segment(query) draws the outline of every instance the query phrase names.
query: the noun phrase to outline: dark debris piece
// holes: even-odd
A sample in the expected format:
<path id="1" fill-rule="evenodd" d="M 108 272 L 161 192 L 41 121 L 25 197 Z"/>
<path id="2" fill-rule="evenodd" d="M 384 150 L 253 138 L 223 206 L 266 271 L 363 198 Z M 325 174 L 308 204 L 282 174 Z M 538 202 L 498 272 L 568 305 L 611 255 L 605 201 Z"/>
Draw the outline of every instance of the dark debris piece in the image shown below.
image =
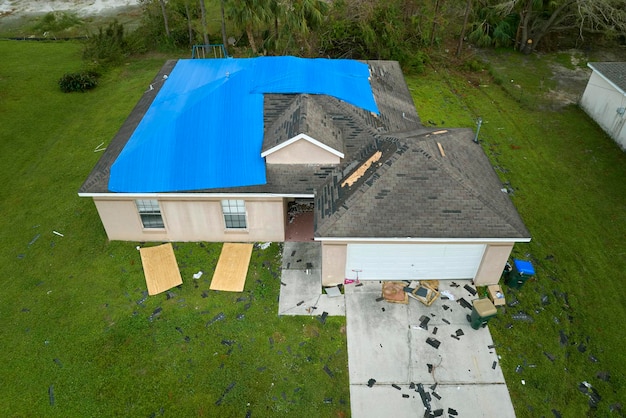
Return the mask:
<path id="1" fill-rule="evenodd" d="M 472 305 L 467 301 L 464 298 L 460 298 L 456 301 L 463 307 L 471 310 L 472 309 Z"/>
<path id="2" fill-rule="evenodd" d="M 586 394 L 589 398 L 589 404 L 590 408 L 595 409 L 597 408 L 598 404 L 602 398 L 601 397 L 596 389 L 587 382 L 583 382 L 579 384 L 578 388 L 581 393 Z"/>
<path id="3" fill-rule="evenodd" d="M 429 393 L 427 393 L 424 389 L 423 384 L 419 383 L 418 382 L 416 390 L 420 395 L 423 404 L 427 411 L 430 411 L 431 407 L 430 403 L 432 399 Z"/>
<path id="4" fill-rule="evenodd" d="M 367 386 L 371 388 L 372 387 L 373 387 L 376 382 L 376 380 L 372 378 L 371 377 L 368 381 Z"/>
<path id="5" fill-rule="evenodd" d="M 218 321 L 224 320 L 226 317 L 224 313 L 222 312 L 221 312 L 218 314 L 206 323 L 205 327 L 207 327 Z"/>
<path id="6" fill-rule="evenodd" d="M 519 321 L 527 322 L 531 323 L 534 322 L 534 319 L 530 316 L 527 314 L 523 312 L 520 312 L 513 315 L 512 316 L 513 319 Z"/>
<path id="7" fill-rule="evenodd" d="M 439 347 L 441 342 L 434 338 L 430 337 L 429 336 L 426 340 L 426 344 L 427 343 L 436 349 Z"/>
<path id="8" fill-rule="evenodd" d="M 464 287 L 464 289 L 468 291 L 472 296 L 475 296 L 477 293 L 476 289 L 475 289 L 468 284 L 467 283 Z"/>
<path id="9" fill-rule="evenodd" d="M 232 382 L 225 390 L 222 395 L 215 403 L 215 405 L 219 406 L 223 401 L 224 397 L 233 389 L 236 383 L 234 382 Z"/>

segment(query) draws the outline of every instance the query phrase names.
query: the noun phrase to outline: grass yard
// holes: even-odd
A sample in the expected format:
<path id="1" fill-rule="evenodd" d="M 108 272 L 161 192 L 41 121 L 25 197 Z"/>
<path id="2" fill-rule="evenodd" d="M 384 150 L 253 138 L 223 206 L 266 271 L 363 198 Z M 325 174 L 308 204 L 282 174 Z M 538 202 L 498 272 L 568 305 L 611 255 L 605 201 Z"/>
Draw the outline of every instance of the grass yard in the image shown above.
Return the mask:
<path id="1" fill-rule="evenodd" d="M 530 244 L 518 245 L 514 251 L 517 258 L 532 260 L 537 271 L 536 280 L 530 281 L 518 291 L 505 290 L 508 306 L 490 326 L 517 415 L 521 417 L 557 416 L 622 416 L 626 394 L 626 350 L 622 347 L 626 334 L 622 325 L 626 320 L 624 277 L 626 269 L 626 155 L 575 104 L 556 111 L 545 110 L 546 99 L 539 88 L 524 88 L 529 96 L 513 93 L 520 89 L 496 85 L 486 72 L 462 74 L 451 68 L 438 66 L 421 76 L 408 79 L 421 119 L 438 125 L 474 127 L 479 115 L 484 120 L 480 133 L 481 143 L 513 199 L 533 238 Z M 528 57 L 512 54 L 506 57 L 494 57 L 498 68 L 492 70 L 503 80 L 515 80 L 523 86 L 533 86 L 536 80 L 550 80 L 549 57 Z M 602 398 L 593 409 L 589 402 L 592 391 L 581 383 L 588 382 Z"/>
<path id="2" fill-rule="evenodd" d="M 279 289 L 280 245 L 254 250 L 244 293 L 230 293 L 209 291 L 210 278 L 220 252 L 221 244 L 178 243 L 175 250 L 184 284 L 167 293 L 148 298 L 137 243 L 108 242 L 92 202 L 77 196 L 78 188 L 101 154 L 93 150 L 111 139 L 167 57 L 156 56 L 133 60 L 104 77 L 97 88 L 89 93 L 62 94 L 56 83 L 63 73 L 82 68 L 80 43 L 40 43 L 0 41 L 0 207 L 2 302 L 0 306 L 0 350 L 6 355 L 0 376 L 0 417 L 48 416 L 309 416 L 332 417 L 350 415 L 345 326 L 345 319 L 329 317 L 324 325 L 314 318 L 276 316 Z M 206 272 L 198 281 L 191 276 L 199 270 Z"/>
<path id="3" fill-rule="evenodd" d="M 107 75 L 96 89 L 86 94 L 62 94 L 55 83 L 62 74 L 82 68 L 80 43 L 36 43 L 0 41 L 0 206 L 2 301 L 0 308 L 0 348 L 6 355 L 0 378 L 0 416 L 347 416 L 350 412 L 344 318 L 329 318 L 324 325 L 314 318 L 277 317 L 280 245 L 254 250 L 244 293 L 210 292 L 209 283 L 221 244 L 178 243 L 174 246 L 185 284 L 167 293 L 148 298 L 136 243 L 108 242 L 92 202 L 76 197 L 78 188 L 101 154 L 93 150 L 110 140 L 167 57 L 154 56 L 135 59 Z M 556 86 L 545 58 L 495 54 L 490 72 L 461 73 L 440 64 L 421 75 L 407 78 L 423 123 L 432 125 L 474 127 L 479 115 L 483 120 L 479 138 L 534 238 L 530 244 L 516 246 L 515 257 L 533 260 L 538 275 L 517 292 L 505 288 L 508 305 L 490 325 L 518 417 L 622 416 L 619 403 L 626 399 L 625 308 L 624 272 L 626 268 L 626 155 L 575 105 L 552 111 L 544 92 Z M 191 278 L 199 269 L 206 273 L 199 281 Z M 568 62 L 560 55 L 553 60 Z"/>

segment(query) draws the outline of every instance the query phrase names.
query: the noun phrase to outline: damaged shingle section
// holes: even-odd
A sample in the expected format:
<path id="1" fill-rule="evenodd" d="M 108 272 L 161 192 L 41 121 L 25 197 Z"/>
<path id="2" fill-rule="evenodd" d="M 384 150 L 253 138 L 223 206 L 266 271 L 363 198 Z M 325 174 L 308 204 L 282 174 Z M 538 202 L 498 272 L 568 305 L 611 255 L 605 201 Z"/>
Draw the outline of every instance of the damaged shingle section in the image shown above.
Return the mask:
<path id="1" fill-rule="evenodd" d="M 472 142 L 472 132 L 468 130 L 451 130 L 447 134 L 434 136 L 429 134 L 398 140 L 389 136 L 376 140 L 376 149 L 387 150 L 377 165 L 371 167 L 353 187 L 341 187 L 340 169 L 329 178 L 317 195 L 333 198 L 320 200 L 316 209 L 316 237 L 417 237 L 450 238 L 486 237 L 497 238 L 526 238 L 529 234 L 507 195 L 501 192 L 501 184 L 482 149 Z M 442 143 L 447 157 L 440 156 L 436 142 Z M 477 168 L 463 169 L 468 163 Z"/>

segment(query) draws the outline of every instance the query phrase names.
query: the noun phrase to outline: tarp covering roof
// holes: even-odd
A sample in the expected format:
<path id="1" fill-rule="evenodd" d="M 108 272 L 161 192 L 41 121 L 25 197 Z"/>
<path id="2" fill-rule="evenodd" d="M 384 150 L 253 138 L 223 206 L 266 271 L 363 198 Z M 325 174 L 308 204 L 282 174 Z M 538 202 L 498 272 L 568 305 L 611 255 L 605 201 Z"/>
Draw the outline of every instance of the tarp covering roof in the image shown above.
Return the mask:
<path id="1" fill-rule="evenodd" d="M 351 60 L 307 59 L 292 57 L 262 57 L 242 59 L 179 60 L 135 131 L 111 168 L 109 190 L 113 192 L 140 193 L 185 191 L 266 184 L 265 164 L 261 154 L 263 139 L 263 93 L 297 94 L 301 93 L 329 95 L 372 112 L 378 113 L 369 81 L 369 69 L 366 64 Z"/>

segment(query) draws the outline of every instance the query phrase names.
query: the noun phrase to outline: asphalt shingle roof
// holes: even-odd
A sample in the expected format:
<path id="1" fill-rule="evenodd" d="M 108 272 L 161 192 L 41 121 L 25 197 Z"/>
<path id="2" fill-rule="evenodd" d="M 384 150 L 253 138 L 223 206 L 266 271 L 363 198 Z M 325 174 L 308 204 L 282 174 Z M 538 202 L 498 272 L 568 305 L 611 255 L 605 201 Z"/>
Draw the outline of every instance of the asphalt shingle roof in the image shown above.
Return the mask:
<path id="1" fill-rule="evenodd" d="M 601 74 L 613 83 L 620 89 L 622 93 L 626 93 L 626 62 L 595 62 L 593 63 L 589 63 L 589 66 Z"/>
<path id="2" fill-rule="evenodd" d="M 315 195 L 315 236 L 320 237 L 344 237 L 391 238 L 401 237 L 458 238 L 530 238 L 529 233 L 491 165 L 481 146 L 474 143 L 472 130 L 456 129 L 435 134 L 435 129 L 422 126 L 398 62 L 390 61 L 369 61 L 372 89 L 380 114 L 376 115 L 329 96 L 321 95 L 266 94 L 264 101 L 265 136 L 263 149 L 267 150 L 301 133 L 305 133 L 319 141 L 345 154 L 342 164 L 335 166 L 266 164 L 267 184 L 233 188 L 202 190 L 188 193 L 270 193 L 280 195 Z M 110 167 L 141 119 L 160 88 L 155 83 L 155 90 L 146 92 L 107 149 L 81 188 L 80 193 L 110 193 L 107 188 Z M 344 182 L 378 151 L 381 156 L 351 186 Z M 169 61 L 154 80 L 159 80 L 173 68 L 175 61 Z M 443 146 L 445 157 L 441 155 L 437 142 Z"/>

